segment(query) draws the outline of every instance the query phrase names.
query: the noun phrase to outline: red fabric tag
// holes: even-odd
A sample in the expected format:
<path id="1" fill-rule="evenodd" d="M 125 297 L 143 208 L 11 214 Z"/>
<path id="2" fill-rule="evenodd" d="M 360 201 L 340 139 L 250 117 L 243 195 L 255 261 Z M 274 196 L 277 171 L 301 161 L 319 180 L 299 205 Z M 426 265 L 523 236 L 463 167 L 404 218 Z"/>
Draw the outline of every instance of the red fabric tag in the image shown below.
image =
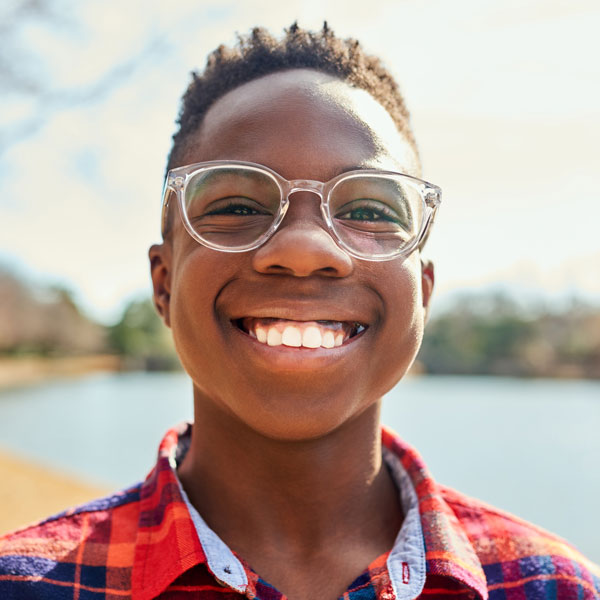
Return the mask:
<path id="1" fill-rule="evenodd" d="M 403 562 L 402 565 L 402 581 L 404 584 L 408 584 L 410 580 L 410 572 L 409 565 L 407 562 Z"/>

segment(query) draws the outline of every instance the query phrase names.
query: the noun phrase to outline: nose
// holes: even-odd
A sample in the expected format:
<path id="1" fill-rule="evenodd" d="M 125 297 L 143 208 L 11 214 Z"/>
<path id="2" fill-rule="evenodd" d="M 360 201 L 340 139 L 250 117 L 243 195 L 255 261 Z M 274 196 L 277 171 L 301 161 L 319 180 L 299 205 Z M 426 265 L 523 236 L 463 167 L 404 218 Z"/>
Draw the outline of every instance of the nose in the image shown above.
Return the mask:
<path id="1" fill-rule="evenodd" d="M 269 240 L 255 251 L 253 258 L 253 266 L 256 271 L 267 274 L 286 274 L 298 277 L 308 277 L 314 275 L 334 277 L 346 277 L 353 272 L 353 260 L 334 240 L 324 226 L 318 205 L 311 207 L 299 199 L 291 201 L 289 209 L 280 227 Z"/>

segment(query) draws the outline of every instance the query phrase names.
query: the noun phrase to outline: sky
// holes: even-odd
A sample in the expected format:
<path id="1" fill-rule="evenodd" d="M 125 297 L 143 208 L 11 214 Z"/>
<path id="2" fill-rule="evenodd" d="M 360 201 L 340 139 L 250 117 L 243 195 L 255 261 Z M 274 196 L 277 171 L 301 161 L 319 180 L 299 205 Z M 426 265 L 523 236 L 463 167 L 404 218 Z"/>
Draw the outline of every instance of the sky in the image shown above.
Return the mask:
<path id="1" fill-rule="evenodd" d="M 600 139 L 600 37 L 600 4 L 595 0 L 407 0 L 359 2 L 258 0 L 254 2 L 128 0 L 32 1 L 9 0 L 0 7 L 0 188 L 0 262 L 32 280 L 66 285 L 88 314 L 105 322 L 115 322 L 127 301 L 150 293 L 147 247 L 159 239 L 160 202 L 165 165 L 181 97 L 193 69 L 202 70 L 208 53 L 222 42 L 228 44 L 257 24 L 278 34 L 296 19 L 304 27 L 319 28 L 326 19 L 337 35 L 357 37 L 368 51 L 381 57 L 398 80 L 409 107 L 424 166 L 424 177 L 443 188 L 443 203 L 425 251 L 435 262 L 438 303 L 463 291 L 507 290 L 517 297 L 541 297 L 557 302 L 574 296 L 600 303 L 600 177 L 598 143 Z"/>

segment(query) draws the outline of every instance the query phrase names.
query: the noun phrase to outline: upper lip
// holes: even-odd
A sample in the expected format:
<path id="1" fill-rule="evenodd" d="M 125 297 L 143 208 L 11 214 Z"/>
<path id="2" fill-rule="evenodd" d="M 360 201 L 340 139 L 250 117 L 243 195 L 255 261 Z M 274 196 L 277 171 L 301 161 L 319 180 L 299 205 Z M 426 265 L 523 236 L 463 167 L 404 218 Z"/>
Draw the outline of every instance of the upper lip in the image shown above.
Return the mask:
<path id="1" fill-rule="evenodd" d="M 215 299 L 215 307 L 218 312 L 232 321 L 245 318 L 270 318 L 295 321 L 333 321 L 359 323 L 365 326 L 376 324 L 381 310 L 379 295 L 363 285 L 339 285 L 343 282 L 333 281 L 323 282 L 315 278 L 298 279 L 291 282 L 289 278 L 273 277 L 266 279 L 262 278 L 253 280 L 238 278 L 230 280 L 220 291 Z"/>
<path id="2" fill-rule="evenodd" d="M 231 316 L 231 321 L 248 317 L 255 318 L 272 318 L 284 320 L 307 322 L 312 321 L 331 321 L 359 323 L 366 326 L 373 320 L 364 314 L 352 309 L 346 308 L 335 303 L 326 302 L 318 299 L 311 300 L 301 299 L 303 300 L 284 301 L 272 299 L 265 302 L 258 302 L 247 307 L 238 307 Z"/>

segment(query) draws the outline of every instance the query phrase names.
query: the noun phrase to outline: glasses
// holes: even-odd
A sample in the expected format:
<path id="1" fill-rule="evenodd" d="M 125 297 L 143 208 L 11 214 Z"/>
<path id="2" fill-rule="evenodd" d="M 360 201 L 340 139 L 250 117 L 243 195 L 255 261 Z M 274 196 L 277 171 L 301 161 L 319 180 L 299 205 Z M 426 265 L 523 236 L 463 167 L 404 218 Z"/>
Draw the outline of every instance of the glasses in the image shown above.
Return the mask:
<path id="1" fill-rule="evenodd" d="M 258 248 L 276 232 L 288 210 L 291 196 L 298 192 L 309 192 L 319 196 L 321 214 L 333 239 L 349 254 L 363 260 L 382 261 L 408 255 L 423 243 L 441 201 L 441 188 L 420 179 L 396 172 L 379 170 L 355 170 L 343 173 L 326 182 L 310 180 L 288 180 L 266 166 L 240 161 L 208 161 L 176 168 L 168 171 L 163 195 L 162 232 L 164 237 L 168 228 L 168 209 L 175 197 L 185 229 L 197 242 L 211 249 L 227 252 L 244 252 Z"/>

